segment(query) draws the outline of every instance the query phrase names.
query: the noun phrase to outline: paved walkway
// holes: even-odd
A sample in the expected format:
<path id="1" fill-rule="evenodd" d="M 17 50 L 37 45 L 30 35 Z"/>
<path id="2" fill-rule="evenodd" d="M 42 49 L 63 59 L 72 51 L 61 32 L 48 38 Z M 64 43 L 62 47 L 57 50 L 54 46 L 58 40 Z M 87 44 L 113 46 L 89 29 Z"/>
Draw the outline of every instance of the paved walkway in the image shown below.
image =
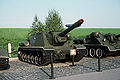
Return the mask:
<path id="1" fill-rule="evenodd" d="M 102 72 L 98 72 L 88 73 L 76 75 L 64 77 L 60 77 L 53 80 L 120 80 L 120 68 L 117 69 L 115 69 L 107 70 Z"/>

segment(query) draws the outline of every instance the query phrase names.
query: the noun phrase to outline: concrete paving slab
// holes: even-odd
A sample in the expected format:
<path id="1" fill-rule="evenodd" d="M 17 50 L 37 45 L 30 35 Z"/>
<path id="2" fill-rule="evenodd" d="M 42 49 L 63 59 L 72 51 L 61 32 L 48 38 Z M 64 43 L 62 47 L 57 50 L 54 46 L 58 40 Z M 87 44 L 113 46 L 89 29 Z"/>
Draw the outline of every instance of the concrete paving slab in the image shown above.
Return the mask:
<path id="1" fill-rule="evenodd" d="M 120 68 L 116 69 L 113 69 L 100 72 L 87 73 L 83 74 L 76 75 L 64 77 L 60 77 L 53 80 L 120 80 Z"/>
<path id="2" fill-rule="evenodd" d="M 16 58 L 9 58 L 9 61 L 17 61 L 18 59 L 18 57 L 14 57 Z"/>

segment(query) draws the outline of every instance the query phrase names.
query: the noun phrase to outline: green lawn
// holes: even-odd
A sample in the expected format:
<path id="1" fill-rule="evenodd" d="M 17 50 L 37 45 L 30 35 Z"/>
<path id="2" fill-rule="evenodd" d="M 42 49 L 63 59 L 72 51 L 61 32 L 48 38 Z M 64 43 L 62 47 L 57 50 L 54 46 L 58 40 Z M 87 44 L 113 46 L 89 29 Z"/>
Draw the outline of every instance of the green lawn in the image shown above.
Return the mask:
<path id="1" fill-rule="evenodd" d="M 27 36 L 30 30 L 29 28 L 0 28 L 0 48 L 6 49 L 7 51 L 7 44 L 10 43 L 12 44 L 12 50 L 16 50 L 18 47 L 18 43 L 21 42 L 25 41 L 27 38 Z M 77 28 L 79 29 L 75 29 L 72 31 L 70 33 L 73 39 L 74 38 L 82 38 L 91 33 L 92 32 L 100 32 L 106 34 L 104 33 L 109 33 L 120 34 L 120 28 L 116 29 L 111 29 L 97 28 Z"/>
<path id="2" fill-rule="evenodd" d="M 112 28 L 114 29 L 110 28 L 111 29 L 107 28 L 77 28 L 79 29 L 74 29 L 74 30 L 70 32 L 73 39 L 74 38 L 84 38 L 84 37 L 92 32 L 99 32 L 104 33 L 102 34 L 109 33 L 120 34 L 120 28 Z"/>
<path id="3" fill-rule="evenodd" d="M 17 49 L 18 45 L 19 42 L 24 41 L 26 40 L 28 32 L 31 30 L 27 28 L 0 28 L 0 48 L 3 48 L 7 50 L 7 44 L 10 43 L 12 44 L 12 50 Z"/>

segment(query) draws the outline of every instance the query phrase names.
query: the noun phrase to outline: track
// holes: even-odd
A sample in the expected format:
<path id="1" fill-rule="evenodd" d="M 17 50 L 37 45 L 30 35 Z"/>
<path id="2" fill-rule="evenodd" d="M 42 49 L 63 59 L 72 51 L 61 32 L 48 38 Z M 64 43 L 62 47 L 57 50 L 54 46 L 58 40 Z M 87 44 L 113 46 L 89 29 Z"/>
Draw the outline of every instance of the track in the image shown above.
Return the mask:
<path id="1" fill-rule="evenodd" d="M 18 59 L 14 60 L 10 60 L 11 69 L 7 70 L 0 71 L 0 80 L 44 80 L 49 78 L 50 76 L 50 65 L 46 66 L 38 66 L 23 62 L 16 60 Z M 54 63 L 54 67 L 55 67 L 54 69 L 55 77 L 60 77 L 74 75 L 87 73 L 92 72 L 96 72 L 97 68 L 97 59 L 93 58 L 86 58 L 88 57 L 84 58 L 79 62 L 75 62 L 76 66 L 72 67 L 68 66 L 72 63 L 67 62 L 65 63 Z M 104 70 L 108 70 L 118 68 L 120 68 L 120 56 L 115 56 L 117 57 L 111 57 L 103 58 L 101 61 L 102 65 L 101 63 L 101 69 Z"/>

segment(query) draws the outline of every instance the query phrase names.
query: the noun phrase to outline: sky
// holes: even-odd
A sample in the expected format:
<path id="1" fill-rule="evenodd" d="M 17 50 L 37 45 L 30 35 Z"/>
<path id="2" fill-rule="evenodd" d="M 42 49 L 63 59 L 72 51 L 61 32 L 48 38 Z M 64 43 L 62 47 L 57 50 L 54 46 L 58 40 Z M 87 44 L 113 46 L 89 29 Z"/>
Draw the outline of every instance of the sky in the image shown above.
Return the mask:
<path id="1" fill-rule="evenodd" d="M 74 23 L 76 21 L 80 19 L 84 19 L 85 22 L 83 23 L 81 27 L 84 28 L 120 28 L 120 0 L 0 0 L 0 28 L 29 28 L 34 20 L 35 15 L 37 15 L 40 21 L 44 23 L 45 19 L 48 14 L 48 11 L 54 9 L 58 11 L 63 23 L 63 25 L 68 24 Z"/>

